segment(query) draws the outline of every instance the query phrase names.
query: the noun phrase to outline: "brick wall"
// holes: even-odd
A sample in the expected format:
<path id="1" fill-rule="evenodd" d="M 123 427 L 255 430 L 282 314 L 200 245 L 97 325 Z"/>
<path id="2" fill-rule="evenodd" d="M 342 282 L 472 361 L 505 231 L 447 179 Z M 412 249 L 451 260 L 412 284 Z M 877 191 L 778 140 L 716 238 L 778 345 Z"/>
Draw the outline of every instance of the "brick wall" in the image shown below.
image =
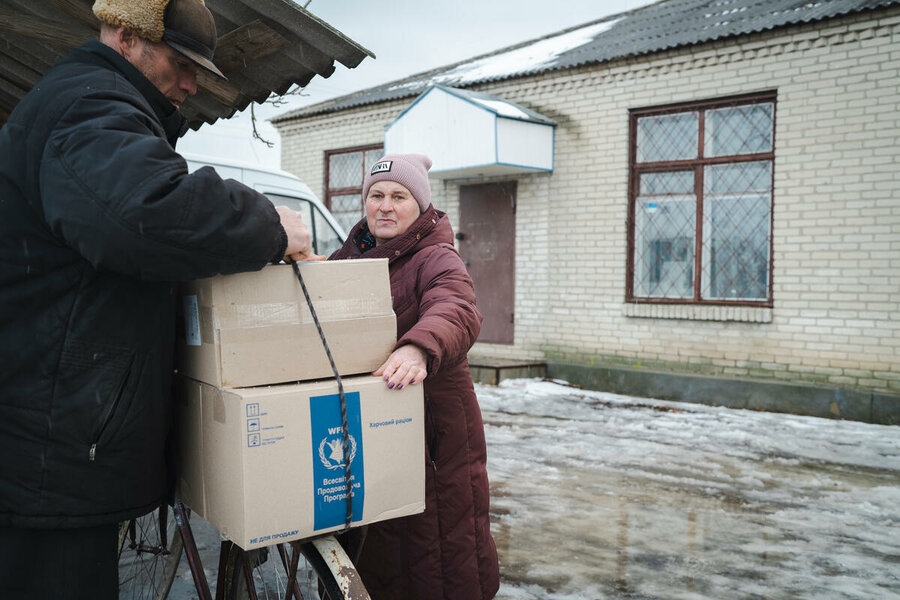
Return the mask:
<path id="1" fill-rule="evenodd" d="M 900 393 L 900 261 L 900 112 L 900 10 L 895 8 L 743 37 L 740 43 L 722 41 L 595 66 L 484 85 L 477 88 L 521 104 L 557 121 L 554 173 L 518 177 L 516 265 L 516 340 L 513 346 L 477 344 L 475 351 L 500 357 L 554 359 L 744 378 L 764 379 Z M 629 109 L 712 98 L 777 89 L 775 149 L 773 308 L 626 305 L 625 301 Z M 383 130 L 413 99 L 282 123 L 283 165 L 321 194 L 324 150 L 383 141 Z M 433 200 L 456 221 L 459 183 L 433 180 Z"/>

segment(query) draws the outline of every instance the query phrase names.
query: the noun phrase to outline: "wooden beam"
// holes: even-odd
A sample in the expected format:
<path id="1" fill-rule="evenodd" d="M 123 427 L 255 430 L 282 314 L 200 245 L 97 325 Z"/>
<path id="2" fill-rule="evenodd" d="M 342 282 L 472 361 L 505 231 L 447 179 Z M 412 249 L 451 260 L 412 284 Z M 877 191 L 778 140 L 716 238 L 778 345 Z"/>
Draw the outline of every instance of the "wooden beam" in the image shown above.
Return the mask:
<path id="1" fill-rule="evenodd" d="M 29 90 L 25 89 L 5 77 L 0 76 L 0 94 L 1 94 L 15 100 L 16 104 Z"/>
<path id="2" fill-rule="evenodd" d="M 231 72 L 244 70 L 247 66 L 255 61 L 275 53 L 290 45 L 287 39 L 257 19 L 224 35 L 218 39 L 214 60 L 215 64 L 227 75 Z"/>
<path id="3" fill-rule="evenodd" d="M 69 49 L 40 42 L 36 40 L 22 37 L 14 37 L 5 32 L 0 32 L 0 55 L 8 57 L 32 69 L 41 75 L 48 69 L 66 56 Z"/>
<path id="4" fill-rule="evenodd" d="M 99 30 L 100 22 L 92 12 L 92 0 L 43 0 L 47 3 L 56 7 L 70 17 L 74 19 L 96 31 Z"/>
<path id="5" fill-rule="evenodd" d="M 224 80 L 203 69 L 198 69 L 197 86 L 212 96 L 218 101 L 228 106 L 233 106 L 235 102 L 241 93 L 241 89 L 232 83 Z"/>
<path id="6" fill-rule="evenodd" d="M 7 54 L 0 53 L 0 72 L 4 79 L 14 84 L 27 92 L 40 79 L 42 72 L 34 69 L 31 65 L 22 63 Z"/>
<path id="7" fill-rule="evenodd" d="M 0 31 L 33 39 L 46 43 L 59 46 L 63 46 L 69 49 L 80 46 L 93 36 L 86 31 L 82 32 L 74 31 L 72 27 L 68 27 L 38 18 L 8 12 L 0 8 Z"/>
<path id="8" fill-rule="evenodd" d="M 283 0 L 270 0 L 255 2 L 247 2 L 247 0 L 221 0 L 209 8 L 221 18 L 236 25 L 243 23 L 251 23 L 257 20 L 263 21 L 272 29 L 290 41 L 289 45 L 284 48 L 282 54 L 308 69 L 320 74 L 330 75 L 333 70 L 334 57 L 325 50 L 325 46 L 317 47 L 306 41 L 305 37 L 292 30 L 297 28 L 296 19 L 307 13 L 294 4 Z M 321 28 L 323 25 L 314 26 L 313 29 Z"/>

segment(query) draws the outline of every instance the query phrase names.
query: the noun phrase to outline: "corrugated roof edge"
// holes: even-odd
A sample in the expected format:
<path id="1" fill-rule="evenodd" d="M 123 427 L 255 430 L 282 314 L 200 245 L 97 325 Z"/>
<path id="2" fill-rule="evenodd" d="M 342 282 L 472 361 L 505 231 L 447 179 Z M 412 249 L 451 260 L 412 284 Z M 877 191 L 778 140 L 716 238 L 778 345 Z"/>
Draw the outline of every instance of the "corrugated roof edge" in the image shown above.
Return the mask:
<path id="1" fill-rule="evenodd" d="M 356 48 L 373 59 L 377 60 L 375 55 L 372 51 L 353 40 L 314 13 L 295 2 L 291 0 L 291 4 L 311 18 L 321 27 L 347 44 Z M 365 57 L 340 56 L 336 59 L 347 68 L 354 68 L 360 64 Z"/>
<path id="2" fill-rule="evenodd" d="M 429 78 L 455 68 L 475 61 L 521 48 L 542 40 L 548 39 L 589 26 L 620 18 L 625 15 L 647 8 L 643 7 L 577 25 L 483 54 L 467 58 L 452 64 L 442 66 L 405 77 L 302 108 L 296 109 L 270 119 L 273 124 L 298 117 L 331 112 L 333 106 L 340 104 L 335 110 L 360 106 L 408 97 L 417 96 L 432 84 Z M 370 96 L 373 92 L 394 87 L 400 88 L 413 83 L 421 83 L 420 86 L 410 87 L 392 97 L 353 102 L 354 99 Z M 665 3 L 668 0 L 659 0 L 653 4 Z M 458 85 L 453 87 L 460 88 L 471 87 Z"/>
<path id="3" fill-rule="evenodd" d="M 616 20 L 660 7 L 672 0 L 659 0 L 649 5 L 584 23 L 454 63 L 416 74 L 288 112 L 270 119 L 271 123 L 276 124 L 298 118 L 302 118 L 416 96 L 435 83 L 432 78 L 467 64 L 490 57 L 503 54 L 542 41 L 605 22 Z M 804 23 L 818 22 L 851 14 L 898 4 L 898 0 L 864 0 L 862 4 L 835 10 L 831 13 L 807 18 L 787 19 L 782 22 L 721 35 L 716 34 L 683 43 L 667 43 L 663 41 L 651 49 L 621 53 L 598 59 L 590 59 L 561 66 L 551 66 L 526 72 L 518 72 L 475 80 L 452 86 L 463 89 L 487 82 L 534 75 L 544 72 L 578 67 L 590 64 L 598 64 L 632 56 L 646 55 L 707 42 L 753 34 Z"/>

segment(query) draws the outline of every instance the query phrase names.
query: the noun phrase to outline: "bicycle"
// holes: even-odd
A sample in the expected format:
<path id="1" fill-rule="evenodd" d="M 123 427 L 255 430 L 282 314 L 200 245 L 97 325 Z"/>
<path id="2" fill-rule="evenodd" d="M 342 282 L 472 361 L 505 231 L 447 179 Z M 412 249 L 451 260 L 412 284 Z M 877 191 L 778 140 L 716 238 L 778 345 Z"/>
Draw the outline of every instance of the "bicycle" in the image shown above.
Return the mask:
<path id="1" fill-rule="evenodd" d="M 352 562 L 332 534 L 320 537 L 265 547 L 247 552 L 229 540 L 223 541 L 220 548 L 216 600 L 258 600 L 257 584 L 261 583 L 267 598 L 270 582 L 278 598 L 304 600 L 297 578 L 300 554 L 304 556 L 310 571 L 314 573 L 328 600 L 371 600 Z M 165 600 L 174 580 L 182 552 L 187 556 L 195 586 L 202 600 L 212 600 L 189 520 L 189 510 L 177 499 L 171 512 L 165 503 L 155 512 L 122 524 L 119 539 L 120 599 L 123 590 L 134 598 Z M 346 400 L 341 379 L 308 291 L 296 262 L 290 262 L 298 280 L 336 380 L 341 404 L 343 456 L 350 456 Z M 352 516 L 352 480 L 349 460 L 344 463 L 347 499 L 345 530 L 350 527 Z M 280 561 L 271 558 L 269 548 L 274 548 Z"/>
<path id="2" fill-rule="evenodd" d="M 149 600 L 165 600 L 172 585 L 183 550 L 183 538 L 178 534 L 174 516 L 167 505 L 163 504 L 159 509 L 136 519 L 123 522 L 120 526 L 118 546 L 119 566 L 119 598 L 145 598 Z"/>
<path id="3" fill-rule="evenodd" d="M 259 598 L 291 598 L 305 600 L 297 575 L 305 571 L 311 573 L 329 600 L 368 600 L 369 596 L 353 564 L 333 535 L 275 545 L 247 552 L 228 540 L 221 542 L 215 600 L 255 600 Z M 197 592 L 202 600 L 213 600 L 190 525 L 188 509 L 177 500 L 173 508 L 163 505 L 156 511 L 122 524 L 119 538 L 120 558 L 119 565 L 120 597 L 151 600 L 165 600 L 174 581 L 182 556 L 187 559 Z M 306 565 L 299 564 L 302 555 Z"/>

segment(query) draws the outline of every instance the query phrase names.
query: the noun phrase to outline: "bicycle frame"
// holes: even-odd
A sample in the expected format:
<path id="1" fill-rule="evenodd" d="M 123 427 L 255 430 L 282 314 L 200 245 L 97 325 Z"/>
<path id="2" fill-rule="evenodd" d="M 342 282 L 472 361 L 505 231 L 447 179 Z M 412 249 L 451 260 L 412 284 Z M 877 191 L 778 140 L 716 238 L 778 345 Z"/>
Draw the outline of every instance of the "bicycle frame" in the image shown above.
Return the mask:
<path id="1" fill-rule="evenodd" d="M 293 597 L 299 600 L 303 599 L 297 577 L 300 557 L 302 553 L 320 578 L 330 573 L 331 584 L 337 587 L 344 600 L 370 600 L 368 593 L 354 565 L 333 535 L 319 538 L 290 542 L 292 550 L 289 558 L 284 544 L 275 545 L 284 570 L 288 574 L 286 600 Z M 176 525 L 184 543 L 184 550 L 200 600 L 213 600 L 187 514 L 187 510 L 180 500 L 175 500 L 173 509 Z M 252 578 L 252 568 L 244 551 L 231 541 L 225 540 L 221 543 L 216 592 L 216 600 L 224 600 L 227 592 L 226 572 L 228 559 L 237 551 L 250 600 L 257 600 L 256 588 Z"/>
<path id="2" fill-rule="evenodd" d="M 176 524 L 184 542 L 184 552 L 189 564 L 193 579 L 197 590 L 201 600 L 212 600 L 211 592 L 202 567 L 202 563 L 198 552 L 189 520 L 186 516 L 185 508 L 183 504 L 180 500 L 175 500 L 173 510 Z"/>

